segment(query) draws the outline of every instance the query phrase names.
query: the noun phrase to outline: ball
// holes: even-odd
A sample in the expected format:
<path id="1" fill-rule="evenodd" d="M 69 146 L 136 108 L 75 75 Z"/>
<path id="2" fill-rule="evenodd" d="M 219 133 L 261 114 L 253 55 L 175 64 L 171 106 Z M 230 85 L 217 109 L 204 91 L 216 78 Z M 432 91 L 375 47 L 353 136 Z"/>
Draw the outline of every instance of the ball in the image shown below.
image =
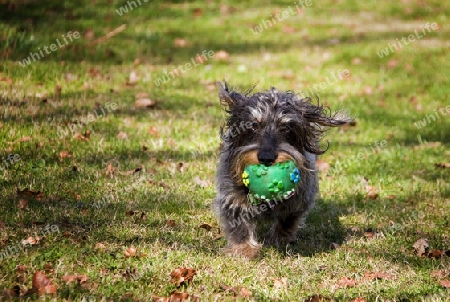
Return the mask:
<path id="1" fill-rule="evenodd" d="M 277 199 L 287 199 L 293 195 L 301 179 L 299 170 L 296 166 L 294 162 L 291 160 L 268 166 L 261 164 L 255 164 L 246 166 L 242 175 L 242 180 L 244 184 L 249 190 L 249 202 L 252 204 L 258 204 L 262 202 L 266 202 Z"/>

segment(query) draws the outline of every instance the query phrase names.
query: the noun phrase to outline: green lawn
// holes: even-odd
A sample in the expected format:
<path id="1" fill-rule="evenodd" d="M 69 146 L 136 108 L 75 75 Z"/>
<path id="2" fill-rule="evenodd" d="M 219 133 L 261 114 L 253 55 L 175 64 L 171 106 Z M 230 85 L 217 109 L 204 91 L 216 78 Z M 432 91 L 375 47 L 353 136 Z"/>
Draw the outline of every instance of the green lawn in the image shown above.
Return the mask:
<path id="1" fill-rule="evenodd" d="M 203 301 L 230 301 L 237 295 L 238 299 L 261 301 L 354 301 L 450 301 L 450 290 L 444 286 L 450 278 L 450 257 L 419 257 L 412 246 L 419 238 L 426 238 L 431 250 L 450 251 L 450 101 L 450 42 L 450 4 L 445 1 L 304 1 L 303 6 L 293 1 L 141 1 L 131 10 L 126 0 L 95 1 L 18 1 L 0 0 L 0 229 L 0 283 L 0 300 L 14 299 L 52 301 L 151 301 L 154 296 L 167 297 L 177 288 L 169 274 L 181 266 L 197 270 L 192 282 L 177 289 Z M 280 250 L 264 247 L 260 258 L 252 261 L 224 256 L 219 250 L 227 244 L 215 228 L 199 228 L 203 224 L 218 226 L 210 207 L 215 194 L 215 174 L 218 157 L 219 129 L 227 117 L 219 105 L 215 82 L 223 79 L 244 91 L 257 83 L 256 90 L 276 88 L 318 95 L 322 103 L 334 109 L 344 108 L 355 118 L 356 125 L 330 131 L 325 140 L 331 144 L 328 152 L 321 157 L 321 195 L 304 228 L 300 230 L 297 243 Z M 32 288 L 32 277 L 39 269 L 56 286 L 56 294 L 37 294 Z M 145 93 L 152 103 L 150 108 L 137 107 L 134 102 Z M 89 280 L 76 281 L 65 284 L 64 275 L 85 274 Z M 119 7 L 128 7 L 129 13 L 118 14 Z"/>

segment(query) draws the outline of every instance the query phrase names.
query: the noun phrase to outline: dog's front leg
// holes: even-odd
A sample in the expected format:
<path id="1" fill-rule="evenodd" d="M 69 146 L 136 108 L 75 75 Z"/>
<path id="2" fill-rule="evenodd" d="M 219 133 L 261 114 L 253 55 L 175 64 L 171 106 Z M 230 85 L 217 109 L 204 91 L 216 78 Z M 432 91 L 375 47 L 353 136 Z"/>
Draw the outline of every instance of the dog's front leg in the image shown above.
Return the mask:
<path id="1" fill-rule="evenodd" d="M 252 213 L 246 208 L 239 207 L 235 208 L 230 207 L 226 210 L 221 211 L 220 216 L 220 222 L 222 230 L 223 230 L 228 243 L 228 244 L 224 249 L 225 254 L 243 256 L 252 259 L 258 256 L 261 246 L 256 239 L 256 228 Z"/>

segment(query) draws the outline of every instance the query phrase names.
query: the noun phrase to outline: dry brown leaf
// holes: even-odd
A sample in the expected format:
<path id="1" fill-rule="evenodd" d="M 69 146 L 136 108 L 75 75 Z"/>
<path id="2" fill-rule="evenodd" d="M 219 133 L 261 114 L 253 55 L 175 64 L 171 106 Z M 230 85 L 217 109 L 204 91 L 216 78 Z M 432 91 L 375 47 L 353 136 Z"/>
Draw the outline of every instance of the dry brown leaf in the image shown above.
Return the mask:
<path id="1" fill-rule="evenodd" d="M 420 257 L 426 255 L 427 251 L 428 251 L 429 245 L 427 239 L 423 238 L 422 238 L 418 240 L 413 244 L 413 248 L 415 249 L 416 255 Z"/>
<path id="2" fill-rule="evenodd" d="M 59 155 L 60 157 L 60 159 L 69 158 L 73 157 L 72 156 L 68 151 L 61 151 Z"/>
<path id="3" fill-rule="evenodd" d="M 134 86 L 134 85 L 138 84 L 140 78 L 137 75 L 135 71 L 131 71 L 127 82 L 126 81 L 126 85 L 130 86 Z"/>
<path id="4" fill-rule="evenodd" d="M 28 136 L 26 136 L 21 138 L 17 141 L 20 142 L 28 142 L 31 138 Z"/>
<path id="5" fill-rule="evenodd" d="M 133 245 L 128 248 L 128 249 L 124 251 L 124 254 L 126 258 L 134 257 L 136 254 L 136 249 Z"/>
<path id="6" fill-rule="evenodd" d="M 99 242 L 98 244 L 97 242 L 94 248 L 97 249 L 106 249 L 106 246 L 102 243 Z"/>
<path id="7" fill-rule="evenodd" d="M 185 47 L 189 46 L 189 42 L 185 39 L 179 38 L 175 38 L 174 41 L 174 46 L 179 47 Z"/>
<path id="8" fill-rule="evenodd" d="M 115 169 L 110 162 L 109 164 L 108 162 L 106 169 L 106 175 L 111 177 L 111 179 L 114 175 Z"/>
<path id="9" fill-rule="evenodd" d="M 194 183 L 198 186 L 202 188 L 208 187 L 210 184 L 211 183 L 207 180 L 204 180 L 199 177 L 199 176 L 196 176 L 193 181 L 194 181 Z"/>
<path id="10" fill-rule="evenodd" d="M 330 164 L 325 162 L 326 161 L 323 161 L 319 159 L 316 162 L 316 166 L 319 171 L 325 173 L 330 169 Z"/>
<path id="11" fill-rule="evenodd" d="M 205 223 L 202 224 L 198 227 L 201 228 L 202 228 L 208 231 L 212 231 L 210 230 L 215 229 L 218 227 L 215 227 L 209 224 Z"/>
<path id="12" fill-rule="evenodd" d="M 37 291 L 41 294 L 55 294 L 57 289 L 56 287 L 50 279 L 42 272 L 38 270 L 33 274 L 32 279 L 32 288 Z"/>
<path id="13" fill-rule="evenodd" d="M 176 225 L 176 224 L 175 220 L 167 220 L 166 223 L 167 226 L 171 227 L 175 227 Z"/>
<path id="14" fill-rule="evenodd" d="M 135 107 L 139 108 L 148 107 L 154 107 L 156 104 L 156 102 L 148 98 L 142 98 L 135 101 Z"/>
<path id="15" fill-rule="evenodd" d="M 394 276 L 391 275 L 386 273 L 380 272 L 367 272 L 365 273 L 364 274 L 363 281 L 367 281 L 380 280 L 384 279 L 387 280 L 391 280 L 395 279 Z"/>
<path id="16" fill-rule="evenodd" d="M 79 274 L 76 274 L 72 275 L 67 275 L 63 276 L 63 279 L 66 283 L 66 285 L 72 283 L 70 282 L 76 281 L 80 284 L 86 282 L 89 278 L 88 276 Z"/>
<path id="17" fill-rule="evenodd" d="M 22 209 L 27 208 L 28 204 L 28 201 L 25 199 L 21 199 L 18 201 L 17 208 Z"/>
<path id="18" fill-rule="evenodd" d="M 435 164 L 436 168 L 445 168 L 450 169 L 450 163 L 437 163 Z"/>
<path id="19" fill-rule="evenodd" d="M 432 271 L 430 274 L 431 277 L 440 278 L 444 278 L 448 275 L 445 270 L 435 270 L 437 271 Z"/>
<path id="20" fill-rule="evenodd" d="M 325 297 L 321 295 L 315 294 L 305 299 L 305 302 L 329 302 L 334 301 L 331 298 Z"/>
<path id="21" fill-rule="evenodd" d="M 366 299 L 362 298 L 363 297 L 359 297 L 354 299 L 350 302 L 366 302 Z"/>
<path id="22" fill-rule="evenodd" d="M 355 280 L 348 277 L 343 277 L 339 279 L 336 285 L 339 287 L 344 288 L 348 287 L 352 287 L 356 286 L 356 282 Z"/>
<path id="23" fill-rule="evenodd" d="M 155 126 L 151 126 L 148 130 L 147 133 L 155 137 L 159 137 L 159 132 Z"/>
<path id="24" fill-rule="evenodd" d="M 287 287 L 287 278 L 285 277 L 281 277 L 283 278 L 274 278 L 274 287 L 280 289 L 286 289 Z"/>
<path id="25" fill-rule="evenodd" d="M 189 294 L 185 292 L 183 293 L 181 293 L 176 291 L 172 293 L 170 297 L 159 297 L 155 295 L 152 296 L 153 301 L 156 302 L 174 302 L 191 301 L 195 301 L 198 299 L 189 299 Z"/>
<path id="26" fill-rule="evenodd" d="M 444 251 L 440 250 L 431 250 L 427 253 L 427 257 L 430 258 L 440 258 L 444 256 Z"/>
<path id="27" fill-rule="evenodd" d="M 220 61 L 228 61 L 229 59 L 229 53 L 223 50 L 221 50 L 217 51 L 214 55 L 214 59 Z"/>
<path id="28" fill-rule="evenodd" d="M 131 170 L 128 171 L 123 174 L 125 175 L 131 175 L 136 173 L 142 171 L 142 167 L 136 167 L 135 169 Z"/>
<path id="29" fill-rule="evenodd" d="M 244 297 L 248 297 L 246 298 L 252 297 L 252 292 L 247 289 L 248 288 L 242 287 L 240 291 L 240 295 Z"/>
<path id="30" fill-rule="evenodd" d="M 22 245 L 34 245 L 39 243 L 39 241 L 43 238 L 38 236 L 34 237 L 30 236 L 25 239 L 21 241 Z"/>
<path id="31" fill-rule="evenodd" d="M 5 225 L 4 221 L 0 221 L 0 229 L 2 229 L 6 228 L 6 223 Z"/>
<path id="32" fill-rule="evenodd" d="M 137 99 L 148 98 L 150 94 L 146 92 L 140 92 L 136 94 L 135 97 Z"/>
<path id="33" fill-rule="evenodd" d="M 183 268 L 178 268 L 171 272 L 170 276 L 171 278 L 171 283 L 176 284 L 177 288 L 178 287 L 183 284 L 190 284 L 193 280 L 193 279 L 196 274 L 196 270 L 192 268 L 187 268 L 181 267 Z"/>
<path id="34" fill-rule="evenodd" d="M 376 233 L 373 229 L 369 228 L 364 231 L 363 236 L 368 239 L 372 239 L 376 237 Z"/>
<path id="35" fill-rule="evenodd" d="M 392 59 L 388 61 L 387 66 L 389 68 L 393 68 L 399 65 L 399 61 L 395 59 Z"/>
<path id="36" fill-rule="evenodd" d="M 366 193 L 367 191 L 366 197 L 369 199 L 377 199 L 379 197 L 378 193 L 377 193 L 375 188 L 372 186 L 366 186 Z"/>
<path id="37" fill-rule="evenodd" d="M 450 280 L 442 280 L 440 281 L 440 285 L 441 285 L 446 288 L 450 288 Z"/>
<path id="38" fill-rule="evenodd" d="M 117 138 L 122 139 L 128 139 L 128 135 L 127 133 L 123 131 L 119 131 L 118 136 L 117 134 Z"/>

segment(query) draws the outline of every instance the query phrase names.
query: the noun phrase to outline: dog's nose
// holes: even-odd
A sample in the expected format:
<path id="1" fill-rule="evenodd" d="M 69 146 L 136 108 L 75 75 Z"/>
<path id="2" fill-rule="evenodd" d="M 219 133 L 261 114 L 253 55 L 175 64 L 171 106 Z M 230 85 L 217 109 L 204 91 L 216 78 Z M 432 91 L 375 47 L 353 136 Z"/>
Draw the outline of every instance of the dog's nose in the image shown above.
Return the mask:
<path id="1" fill-rule="evenodd" d="M 272 165 L 275 161 L 278 155 L 273 152 L 267 151 L 261 151 L 259 152 L 258 153 L 258 160 L 260 163 L 265 165 L 268 166 Z"/>

